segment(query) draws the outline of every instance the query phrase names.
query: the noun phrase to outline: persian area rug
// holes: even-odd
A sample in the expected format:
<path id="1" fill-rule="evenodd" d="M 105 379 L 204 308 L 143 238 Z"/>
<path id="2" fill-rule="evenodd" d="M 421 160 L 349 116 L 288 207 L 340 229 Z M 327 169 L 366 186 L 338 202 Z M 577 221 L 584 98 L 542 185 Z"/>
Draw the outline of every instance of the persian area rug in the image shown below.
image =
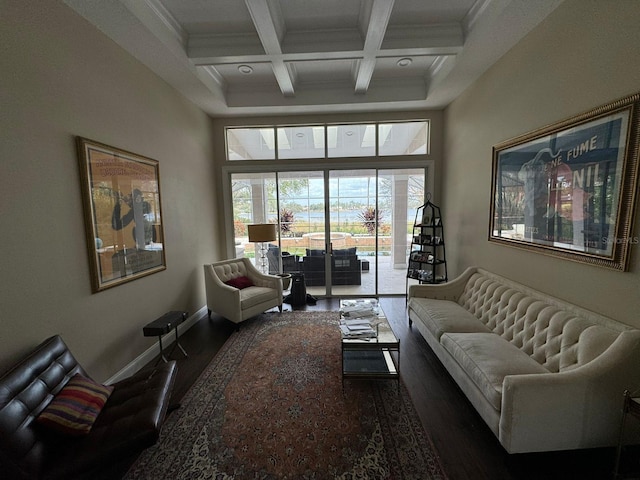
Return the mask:
<path id="1" fill-rule="evenodd" d="M 432 443 L 422 426 L 406 389 L 393 381 L 347 380 L 342 387 L 340 335 L 337 312 L 314 312 L 266 313 L 241 324 L 240 329 L 230 337 L 182 400 L 182 406 L 168 417 L 157 444 L 143 452 L 126 475 L 126 479 L 409 479 L 446 479 Z"/>

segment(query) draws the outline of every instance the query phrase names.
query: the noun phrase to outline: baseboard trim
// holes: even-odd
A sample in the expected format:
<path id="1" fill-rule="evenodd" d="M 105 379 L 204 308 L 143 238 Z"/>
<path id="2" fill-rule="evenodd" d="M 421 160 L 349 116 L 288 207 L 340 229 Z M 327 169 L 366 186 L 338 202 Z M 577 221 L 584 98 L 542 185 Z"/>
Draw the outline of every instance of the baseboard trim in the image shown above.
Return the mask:
<path id="1" fill-rule="evenodd" d="M 105 384 L 112 384 L 129 377 L 151 362 L 159 353 L 159 345 L 156 338 L 155 343 L 105 382 Z M 204 306 L 188 318 L 178 326 L 178 332 L 179 336 L 194 325 L 202 316 L 207 314 L 207 307 Z M 165 349 L 175 342 L 175 332 L 171 331 L 162 337 L 162 342 Z"/>

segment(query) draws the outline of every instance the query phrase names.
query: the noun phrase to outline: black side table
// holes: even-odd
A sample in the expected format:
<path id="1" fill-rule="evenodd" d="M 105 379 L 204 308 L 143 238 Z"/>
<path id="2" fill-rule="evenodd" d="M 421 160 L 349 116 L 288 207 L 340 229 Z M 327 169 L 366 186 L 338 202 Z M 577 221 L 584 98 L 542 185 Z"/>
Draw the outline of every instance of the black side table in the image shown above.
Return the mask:
<path id="1" fill-rule="evenodd" d="M 177 345 L 186 358 L 188 356 L 186 352 L 179 342 L 178 331 L 178 327 L 188 316 L 188 312 L 178 311 L 171 311 L 143 327 L 143 332 L 144 336 L 158 336 L 159 346 L 161 359 L 166 363 L 168 362 L 167 358 L 164 354 L 164 349 L 162 343 L 162 336 L 174 329 L 176 338 L 175 343 L 168 355 L 170 357 Z"/>

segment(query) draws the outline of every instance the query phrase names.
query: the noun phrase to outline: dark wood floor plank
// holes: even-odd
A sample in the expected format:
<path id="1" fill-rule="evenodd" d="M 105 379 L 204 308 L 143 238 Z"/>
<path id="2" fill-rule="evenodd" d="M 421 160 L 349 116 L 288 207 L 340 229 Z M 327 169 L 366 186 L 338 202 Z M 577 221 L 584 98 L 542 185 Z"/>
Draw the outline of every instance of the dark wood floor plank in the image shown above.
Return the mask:
<path id="1" fill-rule="evenodd" d="M 407 317 L 405 297 L 381 297 L 381 305 L 401 343 L 401 376 L 408 389 L 424 427 L 432 439 L 450 480 L 474 480 L 607 479 L 612 477 L 614 449 L 605 449 L 513 455 L 507 454 L 442 365 L 416 328 L 409 328 Z M 178 351 L 174 355 L 179 367 L 173 399 L 178 403 L 235 329 L 234 324 L 214 314 L 210 320 L 205 316 L 180 337 L 180 341 L 189 355 L 183 359 Z M 340 300 L 335 299 L 319 299 L 315 306 L 310 305 L 294 308 L 298 310 L 338 310 Z"/>

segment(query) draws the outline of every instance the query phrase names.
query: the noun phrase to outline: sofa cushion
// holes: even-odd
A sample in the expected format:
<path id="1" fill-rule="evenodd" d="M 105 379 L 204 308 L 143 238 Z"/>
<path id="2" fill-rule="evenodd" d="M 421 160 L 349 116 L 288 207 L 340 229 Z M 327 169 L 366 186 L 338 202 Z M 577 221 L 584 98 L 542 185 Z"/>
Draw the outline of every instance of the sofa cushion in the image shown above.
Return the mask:
<path id="1" fill-rule="evenodd" d="M 238 289 L 243 289 L 254 285 L 251 279 L 246 276 L 237 276 L 239 277 L 231 278 L 224 283 Z"/>
<path id="2" fill-rule="evenodd" d="M 504 377 L 508 375 L 550 373 L 547 369 L 509 342 L 499 336 L 492 333 L 444 333 L 441 338 L 441 343 L 447 352 L 452 356 L 490 403 L 499 412 L 501 408 L 502 390 Z"/>
<path id="3" fill-rule="evenodd" d="M 113 386 L 105 386 L 79 374 L 75 374 L 52 400 L 37 418 L 37 422 L 58 432 L 74 436 L 83 436 L 89 433 L 106 402 L 113 390 Z"/>
<path id="4" fill-rule="evenodd" d="M 356 256 L 357 254 L 357 247 L 350 247 L 352 248 L 338 249 L 333 249 L 332 253 L 336 256 Z"/>
<path id="5" fill-rule="evenodd" d="M 251 286 L 244 289 L 240 290 L 240 297 L 241 309 L 245 310 L 264 302 L 266 302 L 275 297 L 277 291 L 272 288 L 255 286 Z"/>
<path id="6" fill-rule="evenodd" d="M 489 333 L 492 331 L 473 315 L 455 302 L 447 300 L 441 300 L 412 297 L 409 301 L 409 309 L 415 311 L 419 321 L 422 321 L 425 326 L 434 337 L 440 342 L 441 335 L 448 332 L 467 333 L 477 332 L 480 333 Z"/>

